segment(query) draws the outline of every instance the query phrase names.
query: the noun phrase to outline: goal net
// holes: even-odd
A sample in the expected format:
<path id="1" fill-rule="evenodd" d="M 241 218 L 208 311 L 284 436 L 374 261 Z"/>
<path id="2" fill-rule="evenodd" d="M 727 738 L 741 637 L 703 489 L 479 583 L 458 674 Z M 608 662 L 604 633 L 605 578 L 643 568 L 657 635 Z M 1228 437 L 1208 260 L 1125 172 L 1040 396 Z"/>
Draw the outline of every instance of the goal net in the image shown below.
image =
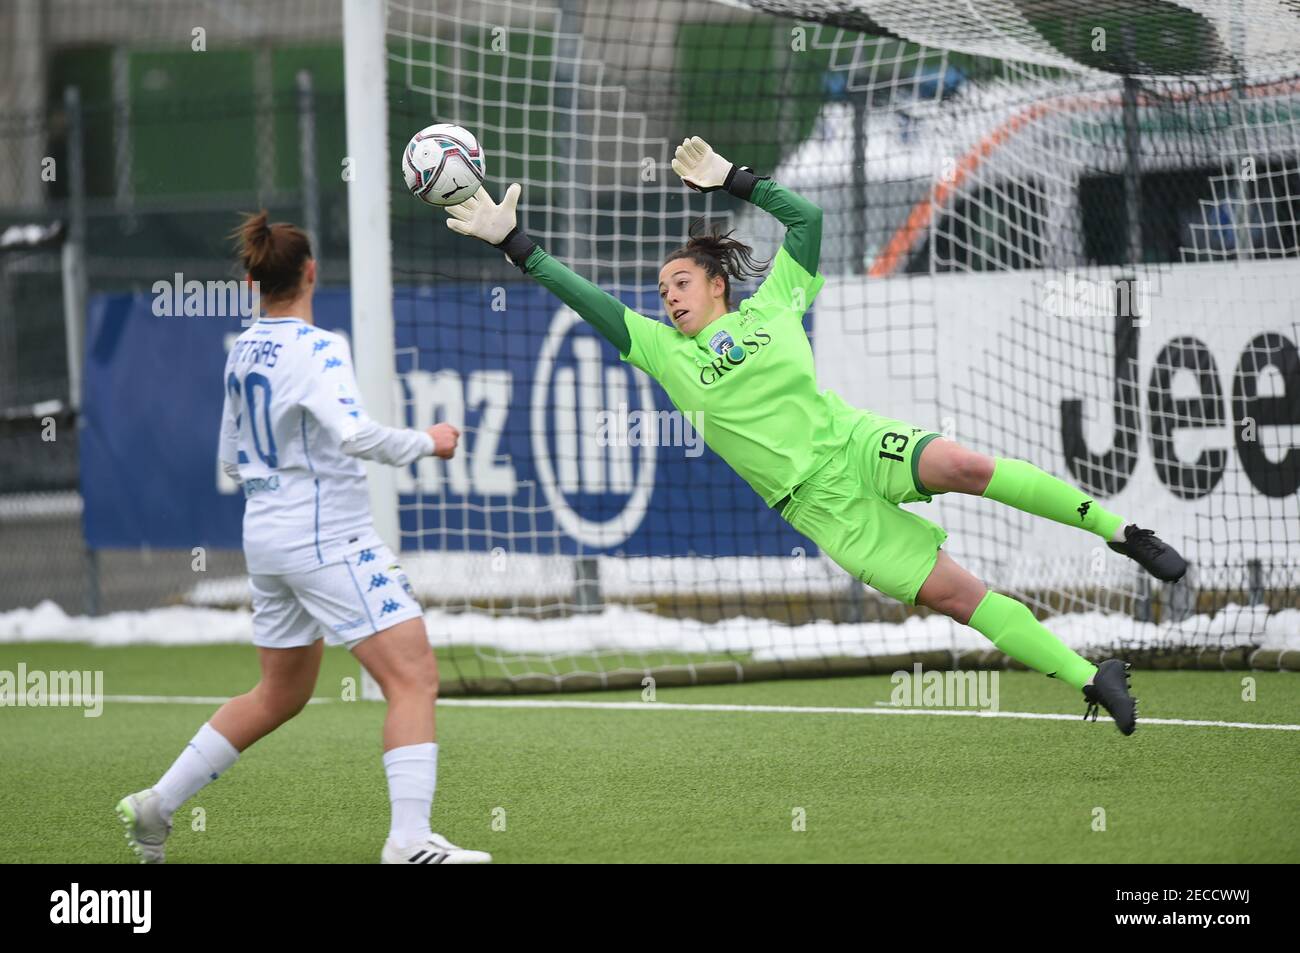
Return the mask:
<path id="1" fill-rule="evenodd" d="M 890 670 L 915 657 L 973 666 L 1003 661 L 974 631 L 881 598 L 842 571 L 772 512 L 703 443 L 654 382 L 624 363 L 590 327 L 486 247 L 448 233 L 443 217 L 405 194 L 396 160 L 409 135 L 435 121 L 465 125 L 484 143 L 492 193 L 520 181 L 522 224 L 555 257 L 646 315 L 658 315 L 657 270 L 699 216 L 724 222 L 766 257 L 781 243 L 779 223 L 723 193 L 688 193 L 668 166 L 683 136 L 702 135 L 725 157 L 771 175 L 824 208 L 823 288 L 807 318 L 822 383 L 855 405 L 941 432 L 979 451 L 1030 460 L 1175 543 L 1194 567 L 1179 586 L 1155 584 L 1094 537 L 986 501 L 949 495 L 919 509 L 949 531 L 948 552 L 992 586 L 1025 601 L 1076 650 L 1165 664 L 1294 666 L 1300 638 L 1300 230 L 1300 18 L 1281 0 L 1188 3 L 976 0 L 972 2 L 583 0 L 387 0 L 386 32 L 397 395 L 407 425 L 463 421 L 462 451 L 453 461 L 424 460 L 398 477 L 404 566 L 427 607 L 450 691 L 544 690 L 854 671 Z"/>

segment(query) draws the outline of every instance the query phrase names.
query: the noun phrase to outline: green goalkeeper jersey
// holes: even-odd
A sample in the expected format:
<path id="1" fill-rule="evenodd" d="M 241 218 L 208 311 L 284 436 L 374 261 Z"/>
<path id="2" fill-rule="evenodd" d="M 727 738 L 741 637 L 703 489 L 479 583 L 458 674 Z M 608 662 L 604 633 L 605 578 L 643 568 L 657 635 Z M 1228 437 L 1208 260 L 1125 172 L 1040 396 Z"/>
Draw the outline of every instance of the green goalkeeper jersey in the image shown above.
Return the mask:
<path id="1" fill-rule="evenodd" d="M 771 212 L 788 227 L 787 236 L 756 293 L 690 338 L 664 323 L 639 314 L 593 286 L 538 249 L 529 256 L 525 270 L 551 290 L 618 347 L 621 357 L 659 381 L 673 404 L 698 428 L 704 441 L 772 507 L 821 466 L 848 438 L 861 415 L 832 392 L 818 390 L 811 346 L 801 320 L 826 279 L 816 271 L 820 240 L 820 212 L 815 206 L 772 181 L 760 181 L 750 201 Z"/>

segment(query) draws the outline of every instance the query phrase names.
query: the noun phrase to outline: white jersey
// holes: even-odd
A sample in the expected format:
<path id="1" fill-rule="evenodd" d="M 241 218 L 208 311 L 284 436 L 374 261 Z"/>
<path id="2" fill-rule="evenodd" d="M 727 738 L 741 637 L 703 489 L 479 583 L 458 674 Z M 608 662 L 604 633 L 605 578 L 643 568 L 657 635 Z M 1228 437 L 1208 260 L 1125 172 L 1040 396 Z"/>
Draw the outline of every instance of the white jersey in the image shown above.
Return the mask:
<path id="1" fill-rule="evenodd" d="M 242 541 L 250 574 L 284 574 L 302 572 L 338 561 L 351 552 L 384 544 L 373 529 L 365 471 L 357 456 L 402 466 L 433 450 L 433 440 L 423 432 L 382 427 L 372 421 L 362 407 L 347 339 L 294 318 L 262 318 L 238 337 L 224 367 L 225 397 L 218 454 L 224 468 L 242 482 L 246 499 Z"/>

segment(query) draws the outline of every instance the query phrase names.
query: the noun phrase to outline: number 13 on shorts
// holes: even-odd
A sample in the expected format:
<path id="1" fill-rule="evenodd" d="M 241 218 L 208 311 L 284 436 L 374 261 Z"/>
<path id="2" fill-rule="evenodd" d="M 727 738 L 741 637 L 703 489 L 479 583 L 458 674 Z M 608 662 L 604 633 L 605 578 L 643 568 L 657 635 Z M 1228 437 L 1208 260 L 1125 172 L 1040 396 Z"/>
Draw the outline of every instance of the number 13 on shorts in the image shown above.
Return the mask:
<path id="1" fill-rule="evenodd" d="M 921 483 L 919 477 L 919 455 L 930 440 L 940 437 L 939 433 L 912 426 L 902 421 L 871 417 L 870 422 L 855 434 L 854 442 L 859 444 L 858 458 L 864 465 L 864 477 L 876 494 L 893 503 L 929 501 L 932 495 Z"/>
<path id="2" fill-rule="evenodd" d="M 888 459 L 900 462 L 906 462 L 902 454 L 909 442 L 909 436 L 891 431 L 884 434 L 881 439 L 881 449 L 878 455 L 883 459 Z"/>

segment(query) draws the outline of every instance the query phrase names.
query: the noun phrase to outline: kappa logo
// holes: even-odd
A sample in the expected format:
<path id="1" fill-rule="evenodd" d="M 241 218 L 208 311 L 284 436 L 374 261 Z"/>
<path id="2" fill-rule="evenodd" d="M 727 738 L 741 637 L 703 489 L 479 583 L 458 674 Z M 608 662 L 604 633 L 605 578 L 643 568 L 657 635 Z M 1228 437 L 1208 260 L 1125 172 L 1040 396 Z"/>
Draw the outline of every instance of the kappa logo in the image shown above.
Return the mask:
<path id="1" fill-rule="evenodd" d="M 1091 505 L 1091 501 L 1084 501 L 1077 509 L 1080 515 L 1081 522 L 1085 520 Z"/>

